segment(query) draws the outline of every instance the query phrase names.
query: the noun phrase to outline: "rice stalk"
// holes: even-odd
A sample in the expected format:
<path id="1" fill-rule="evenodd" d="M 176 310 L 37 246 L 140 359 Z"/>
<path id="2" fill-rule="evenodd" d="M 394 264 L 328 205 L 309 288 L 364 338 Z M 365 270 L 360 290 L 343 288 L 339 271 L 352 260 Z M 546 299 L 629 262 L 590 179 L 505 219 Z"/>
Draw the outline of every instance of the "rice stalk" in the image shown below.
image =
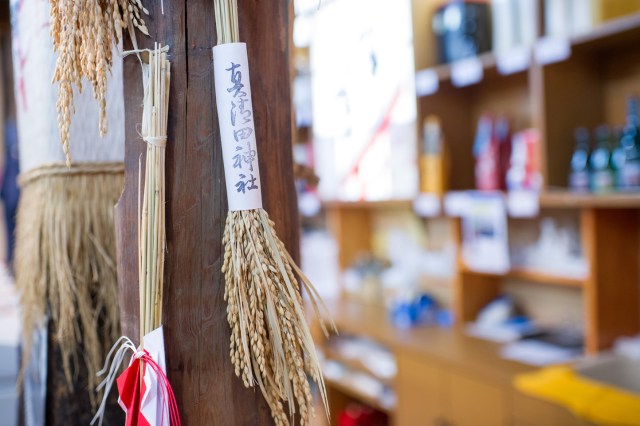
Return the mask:
<path id="1" fill-rule="evenodd" d="M 230 347 L 230 356 L 236 374 L 247 387 L 258 386 L 270 408 L 276 425 L 289 425 L 297 413 L 301 425 L 308 425 L 313 414 L 312 397 L 308 376 L 317 384 L 326 410 L 329 417 L 326 391 L 320 365 L 304 313 L 302 299 L 299 288 L 300 283 L 307 291 L 316 314 L 320 317 L 324 333 L 328 333 L 319 311 L 320 307 L 325 308 L 316 291 L 289 254 L 281 240 L 277 237 L 273 223 L 263 208 L 252 210 L 229 211 L 223 236 L 224 258 L 222 270 L 225 278 L 225 288 L 224 297 L 227 302 L 227 319 L 231 328 Z M 239 42 L 239 36 L 236 0 L 215 0 L 215 9 L 218 44 Z"/>
<path id="2" fill-rule="evenodd" d="M 52 83 L 59 83 L 58 99 L 56 105 L 60 138 L 67 162 L 68 167 L 71 163 L 69 144 L 71 117 L 75 112 L 73 100 L 74 96 L 73 87 L 82 92 L 82 79 L 86 78 L 92 86 L 94 97 L 100 109 L 98 125 L 101 137 L 106 134 L 108 127 L 106 107 L 107 76 L 110 72 L 113 59 L 111 50 L 121 42 L 124 28 L 136 28 L 147 36 L 149 32 L 141 15 L 148 13 L 139 0 L 95 0 L 87 2 L 82 0 L 50 0 L 50 33 L 52 37 L 54 49 L 58 54 Z"/>

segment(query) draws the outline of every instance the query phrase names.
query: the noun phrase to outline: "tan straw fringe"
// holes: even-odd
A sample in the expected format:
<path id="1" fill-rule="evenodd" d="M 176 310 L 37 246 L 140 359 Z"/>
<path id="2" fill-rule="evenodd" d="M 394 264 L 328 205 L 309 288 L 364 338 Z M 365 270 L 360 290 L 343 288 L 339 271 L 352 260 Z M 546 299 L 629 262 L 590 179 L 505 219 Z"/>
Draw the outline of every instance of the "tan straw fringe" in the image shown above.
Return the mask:
<path id="1" fill-rule="evenodd" d="M 69 170 L 64 164 L 51 164 L 32 170 L 20 177 L 22 191 L 18 211 L 16 237 L 16 283 L 20 291 L 23 308 L 23 329 L 24 351 L 23 367 L 27 365 L 32 347 L 34 329 L 42 324 L 46 314 L 50 315 L 63 359 L 63 369 L 71 390 L 80 357 L 83 357 L 88 373 L 89 388 L 95 388 L 97 381 L 94 373 L 99 370 L 107 351 L 120 335 L 117 286 L 114 207 L 124 186 L 123 163 L 86 163 L 72 166 Z M 99 398 L 91 391 L 92 404 L 94 408 Z"/>
<path id="2" fill-rule="evenodd" d="M 45 176 L 63 175 L 66 176 L 81 175 L 104 174 L 124 174 L 124 164 L 121 162 L 113 162 L 111 163 L 76 163 L 70 168 L 63 164 L 57 163 L 44 164 L 34 169 L 19 175 L 18 180 L 20 187 L 23 187 L 32 181 Z"/>

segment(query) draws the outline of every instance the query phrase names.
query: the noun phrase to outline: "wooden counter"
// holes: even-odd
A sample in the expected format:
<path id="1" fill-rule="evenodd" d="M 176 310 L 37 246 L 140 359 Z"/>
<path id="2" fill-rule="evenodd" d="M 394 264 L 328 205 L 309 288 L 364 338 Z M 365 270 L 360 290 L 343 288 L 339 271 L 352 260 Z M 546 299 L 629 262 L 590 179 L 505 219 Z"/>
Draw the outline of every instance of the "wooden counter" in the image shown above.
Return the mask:
<path id="1" fill-rule="evenodd" d="M 382 306 L 368 305 L 353 301 L 341 300 L 326 303 L 331 315 L 341 335 L 351 335 L 368 338 L 386 346 L 395 355 L 398 365 L 398 375 L 392 383 L 397 396 L 397 407 L 385 411 L 389 414 L 390 424 L 400 426 L 426 425 L 487 426 L 512 425 L 546 426 L 553 425 L 571 426 L 586 425 L 563 408 L 522 395 L 513 388 L 513 380 L 517 374 L 533 371 L 535 367 L 503 359 L 499 355 L 500 345 L 468 336 L 459 328 L 418 327 L 405 330 L 398 329 L 389 322 L 386 311 Z M 344 406 L 354 400 L 366 403 L 365 399 L 333 380 L 328 382 L 333 420 Z M 322 347 L 324 339 L 319 342 Z"/>
<path id="2" fill-rule="evenodd" d="M 503 359 L 499 355 L 500 344 L 467 336 L 459 326 L 451 329 L 427 326 L 417 327 L 405 330 L 397 328 L 389 321 L 384 307 L 376 305 L 367 305 L 354 301 L 342 300 L 326 304 L 340 333 L 365 336 L 386 346 L 395 353 L 402 352 L 432 358 L 458 368 L 497 380 L 504 383 L 511 383 L 514 375 L 528 371 L 532 371 L 534 367 Z"/>

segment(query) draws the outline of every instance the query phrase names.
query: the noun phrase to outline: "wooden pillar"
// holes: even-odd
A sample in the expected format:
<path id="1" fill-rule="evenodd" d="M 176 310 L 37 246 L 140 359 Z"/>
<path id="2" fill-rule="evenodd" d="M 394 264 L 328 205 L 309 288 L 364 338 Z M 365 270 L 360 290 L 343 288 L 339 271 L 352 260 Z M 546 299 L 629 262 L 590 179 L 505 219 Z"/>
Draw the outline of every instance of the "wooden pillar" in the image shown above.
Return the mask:
<path id="1" fill-rule="evenodd" d="M 258 389 L 245 389 L 240 379 L 236 378 L 229 357 L 229 329 L 226 317 L 226 304 L 223 299 L 224 284 L 221 272 L 223 230 L 227 213 L 227 200 L 215 101 L 211 48 L 215 42 L 213 0 L 164 0 L 164 16 L 159 1 L 143 0 L 151 15 L 146 21 L 152 37 L 138 36 L 138 43 L 147 48 L 155 41 L 169 45 L 172 65 L 167 156 L 167 234 L 168 246 L 165 271 L 164 318 L 168 374 L 174 388 L 184 424 L 271 425 L 270 412 Z M 268 2 L 260 0 L 239 0 L 240 30 L 241 40 L 248 44 L 264 206 L 276 223 L 278 234 L 292 252 L 297 253 L 299 223 L 293 177 L 290 78 L 290 45 L 292 1 Z M 126 119 L 126 187 L 117 208 L 118 267 L 120 279 L 123 332 L 138 341 L 137 224 L 138 163 L 145 145 L 136 132 L 136 125 L 141 122 L 142 86 L 140 67 L 135 57 L 125 60 L 124 83 Z"/>

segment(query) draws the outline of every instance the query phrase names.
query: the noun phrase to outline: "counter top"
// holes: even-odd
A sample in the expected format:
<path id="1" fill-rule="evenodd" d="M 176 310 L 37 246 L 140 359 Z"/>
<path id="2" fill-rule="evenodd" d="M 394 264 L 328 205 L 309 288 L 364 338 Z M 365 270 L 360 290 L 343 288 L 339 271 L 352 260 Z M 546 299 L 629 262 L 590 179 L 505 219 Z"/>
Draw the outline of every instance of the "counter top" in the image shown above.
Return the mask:
<path id="1" fill-rule="evenodd" d="M 457 370 L 466 372 L 510 386 L 516 374 L 535 370 L 535 367 L 504 359 L 499 356 L 500 344 L 483 340 L 466 335 L 461 327 L 443 328 L 432 326 L 420 326 L 409 329 L 399 329 L 389 322 L 386 310 L 381 305 L 368 305 L 360 302 L 347 300 L 325 301 L 330 314 L 340 334 L 354 334 L 372 339 L 386 346 L 395 353 L 402 351 L 431 358 L 437 361 L 449 364 Z"/>

